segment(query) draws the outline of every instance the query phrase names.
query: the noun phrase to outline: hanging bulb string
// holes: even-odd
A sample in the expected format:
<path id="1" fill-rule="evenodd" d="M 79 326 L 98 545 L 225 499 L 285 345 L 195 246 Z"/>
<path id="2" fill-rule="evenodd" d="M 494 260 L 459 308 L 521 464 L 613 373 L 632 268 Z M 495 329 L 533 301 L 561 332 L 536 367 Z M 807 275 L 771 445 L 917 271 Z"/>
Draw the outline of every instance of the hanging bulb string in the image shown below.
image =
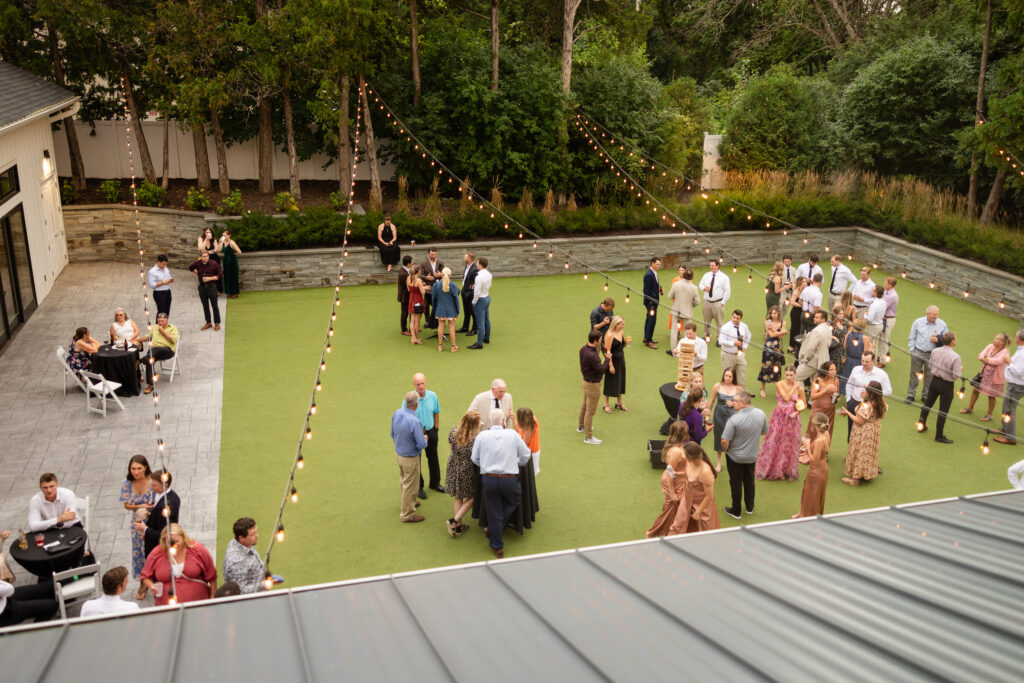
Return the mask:
<path id="1" fill-rule="evenodd" d="M 146 329 L 152 345 L 153 326 L 150 316 L 148 285 L 144 258 L 145 250 L 143 246 L 141 217 L 139 207 L 132 141 L 133 132 L 128 101 L 128 86 L 124 77 L 120 77 L 119 82 L 122 96 L 125 125 L 125 137 L 131 182 L 130 187 L 135 225 L 140 281 L 144 314 L 146 318 Z M 153 460 L 159 464 L 164 473 L 162 483 L 164 487 L 163 506 L 158 513 L 169 519 L 165 525 L 168 536 L 168 547 L 171 548 L 169 527 L 171 510 L 166 493 L 174 488 L 167 482 L 169 469 L 167 460 L 166 443 L 162 437 L 162 421 L 159 411 L 160 394 L 158 388 L 159 376 L 154 365 L 152 354 L 148 360 L 152 370 L 153 390 L 150 394 L 154 409 L 154 424 L 156 428 L 156 456 Z M 171 571 L 169 593 L 172 603 L 176 602 L 176 581 Z"/>
<path id="2" fill-rule="evenodd" d="M 385 112 L 386 117 L 392 120 L 392 125 L 399 128 L 399 134 L 404 135 L 407 141 L 414 143 L 414 149 L 420 153 L 423 159 L 429 158 L 432 166 L 439 167 L 438 174 L 447 173 L 451 179 L 459 180 L 461 190 L 468 193 L 483 206 L 488 206 L 496 215 L 500 215 L 511 224 L 516 225 L 522 235 L 530 235 L 535 242 L 548 246 L 550 252 L 564 255 L 567 262 L 571 260 L 586 269 L 586 273 L 605 278 L 606 282 L 614 283 L 626 291 L 627 295 L 635 291 L 635 287 L 626 283 L 574 256 L 557 244 L 542 237 L 493 204 L 481 194 L 460 180 L 458 176 L 447 166 L 408 128 L 394 112 L 380 94 L 367 86 L 367 93 L 373 95 L 379 110 Z M 947 419 L 993 434 L 1004 434 L 977 425 L 947 414 Z M 678 218 L 677 220 L 698 236 L 702 237 L 710 243 L 715 243 Z M 768 278 L 745 262 L 739 261 L 744 267 L 766 279 Z M 714 329 L 716 338 L 720 328 L 712 321 L 705 323 L 707 329 Z M 763 351 L 765 347 L 752 339 L 748 344 L 748 349 L 752 347 Z M 659 300 L 656 306 L 671 313 L 671 307 Z M 783 361 L 790 355 L 780 350 L 774 353 Z M 922 408 L 923 404 L 911 403 L 915 408 Z M 930 412 L 940 412 L 931 408 Z M 864 391 L 871 391 L 866 386 Z"/>
<path id="3" fill-rule="evenodd" d="M 359 160 L 359 148 L 363 109 L 360 101 L 363 96 L 363 88 L 359 87 L 357 96 L 356 121 L 352 158 L 351 183 L 348 191 L 342 247 L 338 265 L 338 271 L 332 293 L 332 300 L 325 333 L 314 375 L 314 379 L 302 426 L 282 497 L 264 557 L 264 567 L 269 576 L 271 554 L 276 542 L 283 542 L 284 538 L 283 516 L 288 502 L 298 503 L 298 496 L 296 478 L 297 470 L 302 469 L 305 461 L 302 450 L 304 442 L 311 440 L 313 435 L 311 423 L 312 416 L 317 412 L 316 398 L 323 388 L 322 375 L 326 370 L 327 357 L 331 350 L 340 299 L 340 288 L 344 278 L 344 267 L 345 259 L 348 255 L 348 238 L 351 233 L 352 215 L 353 210 L 357 168 Z M 347 115 L 347 111 L 340 114 Z"/>
<path id="4" fill-rule="evenodd" d="M 624 183 L 631 183 L 631 192 L 634 187 L 639 191 L 638 196 L 643 195 L 647 197 L 648 203 L 652 202 L 663 211 L 663 220 L 666 216 L 670 216 L 677 222 L 671 224 L 674 228 L 678 222 L 695 237 L 704 240 L 722 254 L 728 254 L 729 258 L 741 266 L 748 268 L 753 273 L 757 273 L 765 282 L 769 280 L 768 276 L 755 269 L 753 265 L 737 257 L 705 234 L 701 233 L 694 227 L 678 216 L 663 202 L 656 197 L 633 176 L 613 157 L 609 153 L 605 146 L 586 127 L 577 113 L 577 128 L 589 138 L 595 149 L 599 151 L 599 155 L 608 159 L 608 163 L 614 167 L 623 177 Z M 710 248 L 706 248 L 705 252 L 711 259 Z"/>
<path id="5" fill-rule="evenodd" d="M 853 245 L 830 236 L 826 236 L 813 230 L 802 227 L 780 218 L 713 189 L 707 189 L 702 191 L 719 197 L 724 201 L 740 206 L 750 212 L 787 227 L 828 241 L 838 245 L 844 246 L 849 250 L 854 250 Z M 585 112 L 582 108 L 578 108 L 578 112 L 597 128 L 628 146 L 645 160 L 661 168 L 666 172 L 683 179 L 697 190 L 701 191 L 699 180 L 695 180 L 646 153 L 636 145 L 614 135 L 611 131 Z"/>
<path id="6" fill-rule="evenodd" d="M 1019 175 L 1024 176 L 1024 164 L 1017 155 L 1012 152 L 1007 145 L 997 142 L 996 141 L 995 145 L 999 154 L 1006 162 L 1010 164 L 1012 169 L 1019 173 Z M 980 126 L 987 123 L 982 116 L 978 118 L 977 125 Z"/>

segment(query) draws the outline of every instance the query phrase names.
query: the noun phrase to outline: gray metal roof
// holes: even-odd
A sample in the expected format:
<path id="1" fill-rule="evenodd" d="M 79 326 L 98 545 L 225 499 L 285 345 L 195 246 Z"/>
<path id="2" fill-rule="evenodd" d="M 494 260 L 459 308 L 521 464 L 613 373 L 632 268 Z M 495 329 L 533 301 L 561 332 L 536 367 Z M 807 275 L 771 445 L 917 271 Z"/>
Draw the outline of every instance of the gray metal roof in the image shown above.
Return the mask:
<path id="1" fill-rule="evenodd" d="M 388 576 L 149 611 L 135 615 L 15 629 L 0 637 L 0 658 L 7 681 L 137 681 L 139 676 L 170 681 L 503 680 L 940 680 L 1020 681 L 1024 676 L 1024 492 L 978 496 L 726 530 Z"/>
<path id="2" fill-rule="evenodd" d="M 78 99 L 77 95 L 44 79 L 16 67 L 6 62 L 0 61 L 0 130 L 71 105 Z"/>

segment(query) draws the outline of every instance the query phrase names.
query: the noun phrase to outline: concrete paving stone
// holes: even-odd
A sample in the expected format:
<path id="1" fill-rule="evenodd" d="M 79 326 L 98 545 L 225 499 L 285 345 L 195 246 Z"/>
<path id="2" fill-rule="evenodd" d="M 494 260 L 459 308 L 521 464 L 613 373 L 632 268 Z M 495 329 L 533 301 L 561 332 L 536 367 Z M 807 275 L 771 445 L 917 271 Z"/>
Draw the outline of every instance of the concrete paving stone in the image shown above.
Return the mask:
<path id="1" fill-rule="evenodd" d="M 172 473 L 179 467 L 199 493 L 195 496 L 210 499 L 214 504 L 202 513 L 197 528 L 204 529 L 203 544 L 216 548 L 216 468 L 197 469 L 199 443 L 207 444 L 210 453 L 219 452 L 224 335 L 198 334 L 203 318 L 195 287 L 175 287 L 171 321 L 180 328 L 185 344 L 178 364 L 188 374 L 176 376 L 174 382 L 158 384 L 162 396 L 157 409 L 147 396 L 123 398 L 124 411 L 108 402 L 107 418 L 86 412 L 85 396 L 76 386 L 63 393 L 64 374 L 53 352 L 58 345 L 67 350 L 74 329 L 84 323 L 99 340 L 105 337 L 115 308 L 123 305 L 141 327 L 145 322 L 139 291 L 137 266 L 103 262 L 71 263 L 57 279 L 53 290 L 0 354 L 0 402 L 5 416 L 0 433 L 0 529 L 18 529 L 26 524 L 28 499 L 38 491 L 38 475 L 51 470 L 80 497 L 90 496 L 94 513 L 90 522 L 96 557 L 105 566 L 130 563 L 130 533 L 127 514 L 117 499 L 131 455 L 144 453 L 154 468 L 161 466 L 155 447 L 158 433 L 169 443 L 164 459 Z M 159 432 L 153 422 L 155 409 L 161 412 L 162 425 Z M 14 566 L 20 583 L 28 580 Z M 228 315 L 221 300 L 222 315 Z"/>

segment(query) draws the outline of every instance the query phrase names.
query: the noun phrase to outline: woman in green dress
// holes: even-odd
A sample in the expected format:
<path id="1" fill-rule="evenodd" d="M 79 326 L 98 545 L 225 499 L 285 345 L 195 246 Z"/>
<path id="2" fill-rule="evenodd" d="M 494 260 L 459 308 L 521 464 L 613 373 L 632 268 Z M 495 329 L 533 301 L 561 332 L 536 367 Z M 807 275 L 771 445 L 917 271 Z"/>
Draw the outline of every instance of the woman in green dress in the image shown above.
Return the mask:
<path id="1" fill-rule="evenodd" d="M 239 291 L 239 266 L 237 256 L 241 254 L 241 250 L 232 238 L 229 230 L 225 230 L 219 241 L 222 268 L 224 279 L 224 290 L 227 298 L 237 298 Z"/>

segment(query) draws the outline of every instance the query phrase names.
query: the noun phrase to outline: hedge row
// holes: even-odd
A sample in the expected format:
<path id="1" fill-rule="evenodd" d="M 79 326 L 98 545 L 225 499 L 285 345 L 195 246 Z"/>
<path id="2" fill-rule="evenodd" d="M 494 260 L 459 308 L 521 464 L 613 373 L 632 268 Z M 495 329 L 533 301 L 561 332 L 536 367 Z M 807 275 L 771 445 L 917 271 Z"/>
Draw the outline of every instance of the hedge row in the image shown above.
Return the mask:
<path id="1" fill-rule="evenodd" d="M 898 209 L 885 209 L 860 201 L 850 201 L 831 196 L 809 197 L 748 197 L 736 193 L 733 198 L 793 224 L 818 228 L 859 225 L 986 264 L 1019 275 L 1024 275 L 1024 249 L 1020 248 L 1020 236 L 1007 230 L 985 230 L 964 219 L 905 219 Z M 234 238 L 244 251 L 255 251 L 340 246 L 344 231 L 345 215 L 323 206 L 279 218 L 257 213 L 248 214 L 232 225 Z M 660 213 L 643 207 L 590 207 L 572 211 L 561 211 L 550 221 L 539 211 L 508 211 L 510 216 L 540 236 L 600 235 L 610 233 L 651 232 L 665 229 Z M 400 213 L 392 216 L 402 243 L 414 240 L 419 243 L 515 237 L 520 230 L 514 222 L 491 216 L 489 211 L 474 210 L 445 217 L 441 227 L 429 220 Z M 676 215 L 701 232 L 718 232 L 727 230 L 778 229 L 779 225 L 766 226 L 766 220 L 734 204 L 698 198 L 674 208 Z M 382 213 L 370 212 L 365 215 L 352 217 L 350 243 L 374 244 Z"/>

